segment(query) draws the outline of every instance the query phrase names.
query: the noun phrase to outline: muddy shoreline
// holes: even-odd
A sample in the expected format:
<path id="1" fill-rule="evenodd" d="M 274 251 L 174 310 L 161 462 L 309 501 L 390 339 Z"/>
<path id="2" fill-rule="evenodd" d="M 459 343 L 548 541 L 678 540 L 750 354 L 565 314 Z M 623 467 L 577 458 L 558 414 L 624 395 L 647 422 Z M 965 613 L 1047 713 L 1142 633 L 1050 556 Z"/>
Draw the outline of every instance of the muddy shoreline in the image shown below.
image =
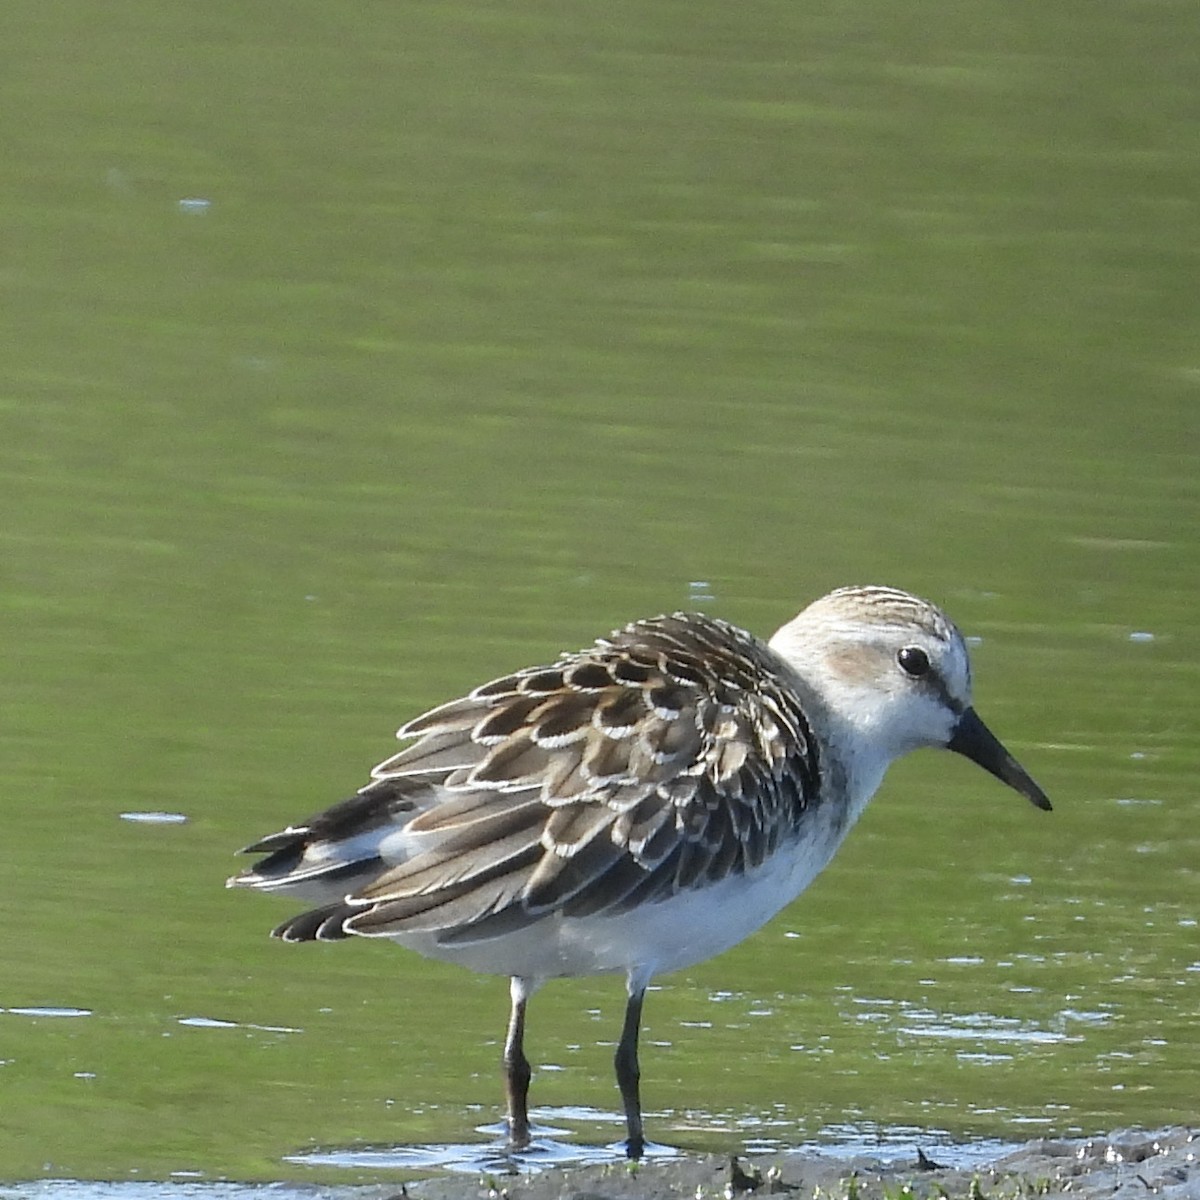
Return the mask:
<path id="1" fill-rule="evenodd" d="M 986 1159 L 979 1146 L 932 1147 L 885 1157 L 807 1150 L 741 1157 L 733 1164 L 727 1156 L 690 1154 L 650 1159 L 634 1166 L 615 1158 L 590 1164 L 522 1169 L 519 1164 L 506 1171 L 445 1173 L 408 1183 L 309 1184 L 288 1182 L 257 1184 L 192 1179 L 167 1182 L 52 1179 L 0 1184 L 0 1200 L 260 1200 L 267 1195 L 273 1200 L 785 1200 L 1037 1200 L 1042 1197 L 1075 1200 L 1200 1200 L 1200 1125 L 1148 1132 L 1124 1131 L 1086 1140 L 1036 1140 Z"/>
<path id="2" fill-rule="evenodd" d="M 1036 1140 L 984 1164 L 956 1165 L 953 1150 L 932 1149 L 893 1159 L 806 1152 L 781 1153 L 731 1161 L 720 1156 L 691 1156 L 642 1162 L 633 1169 L 621 1162 L 546 1169 L 538 1172 L 477 1176 L 444 1176 L 407 1185 L 405 1193 L 414 1200 L 733 1200 L 737 1197 L 795 1196 L 795 1200 L 853 1200 L 896 1200 L 901 1195 L 938 1200 L 1006 1200 L 1038 1196 L 1130 1200 L 1152 1196 L 1175 1200 L 1200 1200 L 1200 1128 L 1175 1128 L 1152 1133 L 1121 1131 L 1104 1138 L 1081 1140 Z"/>

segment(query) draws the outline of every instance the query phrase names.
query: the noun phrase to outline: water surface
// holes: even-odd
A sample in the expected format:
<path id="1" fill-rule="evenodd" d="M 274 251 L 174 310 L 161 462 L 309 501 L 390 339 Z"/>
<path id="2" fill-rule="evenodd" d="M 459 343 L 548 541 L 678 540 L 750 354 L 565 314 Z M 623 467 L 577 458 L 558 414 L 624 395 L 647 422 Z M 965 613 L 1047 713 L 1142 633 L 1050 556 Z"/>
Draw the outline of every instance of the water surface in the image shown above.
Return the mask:
<path id="1" fill-rule="evenodd" d="M 796 5 L 480 3 L 267 8 L 149 3 L 64 8 L 14 0 L 7 10 L 0 282 L 9 312 L 0 392 L 4 667 L 0 1178 L 355 1181 L 378 1173 L 328 1156 L 487 1141 L 497 1119 L 506 987 L 375 944 L 289 947 L 265 939 L 284 907 L 221 889 L 236 847 L 353 791 L 407 716 L 497 673 L 552 657 L 634 617 L 696 604 L 767 635 L 815 595 L 844 582 L 892 582 L 941 600 L 974 639 L 979 709 L 1056 802 L 1040 814 L 963 761 L 927 753 L 900 764 L 826 876 L 759 936 L 719 959 L 662 981 L 647 1001 L 643 1069 L 651 1136 L 667 1146 L 726 1150 L 842 1141 L 985 1140 L 1195 1121 L 1200 1047 L 1200 826 L 1196 808 L 1197 351 L 1195 13 L 1182 2 L 1107 5 Z M 563 1142 L 602 1147 L 620 1135 L 609 1063 L 623 1003 L 618 980 L 548 986 L 530 1012 L 535 1104 Z"/>

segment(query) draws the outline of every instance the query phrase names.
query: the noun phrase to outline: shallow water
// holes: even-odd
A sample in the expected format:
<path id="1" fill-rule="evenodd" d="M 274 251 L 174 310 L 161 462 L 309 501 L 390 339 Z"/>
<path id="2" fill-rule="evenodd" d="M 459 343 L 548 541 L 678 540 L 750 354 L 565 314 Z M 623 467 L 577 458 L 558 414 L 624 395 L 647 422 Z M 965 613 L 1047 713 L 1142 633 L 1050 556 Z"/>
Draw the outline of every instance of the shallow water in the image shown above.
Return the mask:
<path id="1" fill-rule="evenodd" d="M 11 3 L 2 204 L 10 327 L 0 407 L 5 708 L 3 925 L 0 929 L 0 1179 L 374 1179 L 357 1153 L 486 1144 L 497 1116 L 506 988 L 378 945 L 283 946 L 264 937 L 286 908 L 221 889 L 236 847 L 351 792 L 404 718 L 485 678 L 580 645 L 631 617 L 697 605 L 767 634 L 813 597 L 842 582 L 891 582 L 939 599 L 973 638 L 979 709 L 1056 802 L 1042 815 L 965 762 L 927 753 L 900 764 L 826 876 L 763 933 L 718 960 L 662 981 L 647 1003 L 642 1082 L 652 1138 L 667 1146 L 724 1150 L 905 1136 L 1008 1140 L 1195 1121 L 1200 1053 L 1200 828 L 1196 800 L 1198 396 L 1193 69 L 1200 31 L 1183 3 L 960 8 L 767 4 L 732 21 L 728 6 L 421 5 L 338 13 L 306 0 L 282 11 L 130 1 L 101 9 Z M 603 1148 L 620 1136 L 610 1062 L 623 1004 L 618 980 L 547 986 L 529 1015 L 535 1101 L 563 1144 Z"/>

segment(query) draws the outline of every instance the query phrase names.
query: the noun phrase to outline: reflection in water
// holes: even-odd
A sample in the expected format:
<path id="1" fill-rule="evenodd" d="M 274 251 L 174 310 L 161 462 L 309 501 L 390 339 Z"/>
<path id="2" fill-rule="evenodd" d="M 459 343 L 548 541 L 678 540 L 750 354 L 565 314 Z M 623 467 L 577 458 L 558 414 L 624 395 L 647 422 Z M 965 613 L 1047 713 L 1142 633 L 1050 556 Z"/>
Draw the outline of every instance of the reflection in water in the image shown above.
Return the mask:
<path id="1" fill-rule="evenodd" d="M 0 1012 L 6 1012 L 10 1014 L 38 1018 L 71 1018 L 92 1016 L 92 1009 L 59 1006 L 17 1006 L 19 1007 L 0 1008 Z"/>
<path id="2" fill-rule="evenodd" d="M 238 1022 L 199 1016 L 179 1018 L 177 1023 L 184 1026 L 195 1028 L 218 1029 L 233 1029 L 240 1028 L 273 1033 L 300 1033 L 304 1030 L 295 1027 L 258 1024 L 246 1022 Z"/>
<path id="3" fill-rule="evenodd" d="M 546 1168 L 609 1162 L 628 1165 L 623 1141 L 594 1145 L 563 1140 L 574 1136 L 567 1125 L 604 1123 L 620 1133 L 621 1114 L 571 1106 L 537 1109 L 534 1145 L 516 1154 L 507 1149 L 504 1123 L 477 1127 L 477 1132 L 493 1136 L 488 1143 L 456 1143 L 326 1149 L 287 1156 L 285 1162 L 312 1167 L 367 1170 L 444 1170 L 459 1173 L 530 1174 Z M 943 1129 L 902 1125 L 888 1126 L 837 1124 L 824 1128 L 820 1142 L 796 1143 L 784 1134 L 775 1138 L 767 1131 L 774 1122 L 743 1119 L 735 1123 L 740 1134 L 739 1147 L 744 1154 L 773 1153 L 784 1149 L 849 1158 L 867 1155 L 886 1162 L 910 1158 L 916 1145 L 936 1151 L 945 1162 L 964 1169 L 999 1157 L 1015 1149 L 1016 1143 L 983 1138 L 964 1146 Z M 649 1144 L 645 1157 L 667 1161 L 682 1153 L 670 1145 Z M 675 1130 L 701 1132 L 712 1126 L 680 1120 L 676 1113 Z"/>
<path id="4" fill-rule="evenodd" d="M 563 1141 L 573 1135 L 571 1129 L 556 1122 L 611 1125 L 616 1132 L 622 1127 L 623 1115 L 573 1106 L 533 1109 L 533 1142 L 527 1149 L 514 1153 L 507 1146 L 507 1125 L 502 1123 L 477 1127 L 477 1132 L 492 1136 L 492 1142 L 406 1146 L 319 1150 L 285 1157 L 286 1162 L 302 1165 L 361 1169 L 418 1170 L 439 1169 L 462 1173 L 512 1174 L 534 1172 L 547 1168 L 605 1162 L 628 1163 L 623 1140 L 600 1145 Z M 651 1159 L 667 1159 L 678 1156 L 676 1148 L 647 1142 L 643 1157 Z"/>
<path id="5" fill-rule="evenodd" d="M 1048 1044 L 1083 1040 L 1040 1027 L 1034 1023 L 982 1013 L 959 1015 L 948 1015 L 922 1009 L 909 1009 L 903 1013 L 904 1021 L 898 1028 L 899 1033 L 920 1037 L 937 1038 L 957 1041 L 966 1039 L 979 1042 L 1032 1043 Z"/>
<path id="6" fill-rule="evenodd" d="M 1069 1027 L 1075 1024 L 1098 1029 L 1115 1019 L 1110 1011 L 1063 1009 L 1054 1014 L 1046 1024 L 983 1012 L 963 1014 L 945 1014 L 933 1009 L 877 997 L 853 999 L 860 1009 L 853 1014 L 853 1020 L 872 1023 L 896 1034 L 952 1043 L 970 1041 L 982 1044 L 1064 1044 L 1084 1042 L 1083 1033 L 1069 1033 Z M 972 1053 L 956 1050 L 956 1058 L 979 1062 L 1001 1062 L 1011 1059 L 1012 1055 L 987 1052 Z M 959 963 L 974 961 L 960 958 Z"/>

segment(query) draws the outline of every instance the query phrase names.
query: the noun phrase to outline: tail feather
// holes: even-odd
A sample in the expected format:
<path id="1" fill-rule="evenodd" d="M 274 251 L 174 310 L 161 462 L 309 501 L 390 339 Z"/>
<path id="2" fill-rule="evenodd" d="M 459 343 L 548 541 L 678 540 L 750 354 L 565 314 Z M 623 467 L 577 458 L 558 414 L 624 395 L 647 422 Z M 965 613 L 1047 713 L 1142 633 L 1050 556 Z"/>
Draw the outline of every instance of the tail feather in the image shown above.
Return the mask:
<path id="1" fill-rule="evenodd" d="M 227 885 L 301 896 L 324 904 L 338 900 L 379 874 L 386 866 L 380 847 L 389 834 L 403 827 L 429 800 L 429 788 L 419 783 L 401 787 L 398 781 L 384 780 L 370 785 L 322 813 L 253 842 L 241 852 L 267 856 L 227 880 Z"/>
<path id="2" fill-rule="evenodd" d="M 351 936 L 344 926 L 346 920 L 359 910 L 343 903 L 336 903 L 302 913 L 282 923 L 273 930 L 271 936 L 287 942 L 328 941 L 343 940 Z"/>

